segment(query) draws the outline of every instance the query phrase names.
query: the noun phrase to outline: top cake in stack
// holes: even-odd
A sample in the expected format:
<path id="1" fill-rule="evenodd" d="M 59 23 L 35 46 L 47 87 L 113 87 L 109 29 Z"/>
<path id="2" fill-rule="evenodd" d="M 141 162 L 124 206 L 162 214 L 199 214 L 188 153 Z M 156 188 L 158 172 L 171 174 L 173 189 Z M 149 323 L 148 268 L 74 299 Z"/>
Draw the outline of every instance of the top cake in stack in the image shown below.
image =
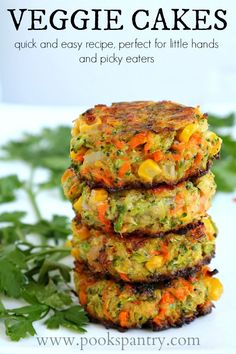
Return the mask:
<path id="1" fill-rule="evenodd" d="M 208 171 L 213 159 L 217 157 L 221 146 L 221 139 L 214 133 L 208 130 L 207 115 L 201 113 L 198 108 L 187 107 L 167 101 L 161 102 L 145 102 L 117 103 L 110 106 L 98 105 L 81 115 L 73 127 L 70 153 L 72 164 L 64 174 L 62 181 L 66 197 L 72 202 L 76 215 L 73 221 L 73 254 L 76 260 L 75 281 L 81 304 L 85 306 L 91 317 L 107 324 L 125 328 L 142 326 L 148 324 L 158 329 L 183 323 L 201 314 L 208 312 L 211 307 L 211 300 L 216 300 L 222 291 L 221 285 L 209 270 L 201 268 L 204 264 L 209 263 L 214 254 L 216 229 L 211 219 L 206 214 L 215 191 L 214 175 Z M 137 282 L 151 283 L 152 291 L 141 290 Z M 146 308 L 138 317 L 134 308 L 138 302 Z M 201 278 L 201 285 L 195 289 L 193 274 L 197 273 L 196 282 Z M 156 309 L 147 314 L 145 310 L 150 306 Z M 114 290 L 117 295 L 117 303 L 113 305 Z M 163 304 L 165 298 L 171 299 L 170 303 Z M 176 286 L 181 290 L 173 290 Z"/>
<path id="2" fill-rule="evenodd" d="M 71 157 L 73 165 L 80 178 L 87 181 L 91 187 L 100 187 L 112 190 L 142 187 L 147 188 L 154 187 L 162 183 L 173 185 L 194 176 L 199 176 L 208 169 L 212 161 L 218 154 L 221 144 L 220 138 L 213 133 L 208 131 L 207 115 L 201 113 L 198 108 L 187 107 L 167 101 L 161 102 L 149 102 L 117 103 L 109 107 L 102 105 L 98 105 L 81 115 L 76 121 L 72 131 L 71 150 Z"/>

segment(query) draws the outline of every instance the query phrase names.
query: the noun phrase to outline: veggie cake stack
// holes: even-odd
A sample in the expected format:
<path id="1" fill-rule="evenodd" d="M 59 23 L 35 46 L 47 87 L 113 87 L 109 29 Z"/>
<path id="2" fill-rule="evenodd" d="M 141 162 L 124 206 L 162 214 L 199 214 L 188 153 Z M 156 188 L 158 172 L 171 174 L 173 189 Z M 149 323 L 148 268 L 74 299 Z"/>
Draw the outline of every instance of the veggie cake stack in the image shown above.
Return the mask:
<path id="1" fill-rule="evenodd" d="M 208 130 L 207 115 L 200 112 L 198 108 L 187 107 L 168 101 L 148 102 L 116 103 L 110 106 L 98 105 L 82 114 L 75 122 L 72 130 L 71 153 L 72 166 L 63 174 L 62 181 L 65 194 L 72 203 L 76 215 L 72 223 L 73 235 L 73 248 L 72 253 L 75 258 L 75 286 L 81 303 L 87 311 L 91 320 L 100 322 L 108 326 L 122 329 L 147 326 L 157 330 L 181 325 L 210 312 L 213 306 L 212 302 L 218 299 L 222 292 L 222 285 L 207 266 L 214 255 L 215 249 L 216 228 L 207 213 L 216 189 L 213 175 L 209 170 L 213 160 L 218 156 L 222 140 L 214 133 Z"/>

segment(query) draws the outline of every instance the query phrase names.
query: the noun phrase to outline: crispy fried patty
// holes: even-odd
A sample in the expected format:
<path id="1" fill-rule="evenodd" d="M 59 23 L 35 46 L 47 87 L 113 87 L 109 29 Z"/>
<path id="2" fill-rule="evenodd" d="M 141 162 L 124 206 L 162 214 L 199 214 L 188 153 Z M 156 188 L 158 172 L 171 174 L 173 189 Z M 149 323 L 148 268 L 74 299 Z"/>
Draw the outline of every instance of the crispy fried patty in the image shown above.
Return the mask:
<path id="1" fill-rule="evenodd" d="M 63 178 L 63 183 L 65 194 L 73 203 L 74 209 L 84 225 L 107 232 L 113 232 L 123 234 L 141 233 L 149 235 L 154 234 L 158 234 L 172 230 L 176 230 L 182 227 L 198 220 L 204 215 L 210 206 L 212 198 L 215 192 L 215 187 L 214 176 L 211 172 L 193 181 L 187 181 L 180 183 L 174 187 L 168 186 L 145 190 L 127 190 L 110 193 L 103 189 L 93 189 L 80 183 L 73 170 L 69 169 L 65 174 Z"/>
<path id="2" fill-rule="evenodd" d="M 161 102 L 138 102 L 114 104 L 110 107 L 99 105 L 81 115 L 72 129 L 71 154 L 72 163 L 79 177 L 85 180 L 95 187 L 101 186 L 110 190 L 145 186 L 150 188 L 161 183 L 173 184 L 198 174 L 200 170 L 204 171 L 218 153 L 221 146 L 221 139 L 214 133 L 208 131 L 207 116 L 202 114 L 198 108 L 187 107 L 168 101 Z"/>
<path id="3" fill-rule="evenodd" d="M 88 228 L 80 224 L 75 218 L 72 224 L 73 236 L 73 247 L 72 254 L 77 261 L 86 263 L 90 270 L 101 275 L 109 275 L 117 280 L 123 280 L 129 282 L 149 282 L 166 280 L 195 271 L 202 265 L 209 263 L 214 254 L 215 248 L 215 243 L 216 229 L 210 217 L 203 217 L 201 222 L 195 225 L 184 234 L 170 233 L 162 237 L 153 238 L 136 236 L 125 238 Z"/>
<path id="4" fill-rule="evenodd" d="M 91 318 L 105 324 L 107 326 L 117 327 L 125 329 L 130 328 L 137 328 L 149 326 L 157 330 L 165 329 L 169 327 L 175 327 L 191 320 L 196 316 L 210 312 L 212 305 L 211 300 L 216 301 L 220 297 L 223 290 L 220 282 L 217 278 L 213 278 L 211 273 L 207 268 L 203 268 L 196 275 L 186 279 L 181 277 L 166 284 L 155 284 L 147 287 L 121 282 L 117 283 L 108 279 L 101 279 L 86 270 L 78 263 L 75 270 L 75 281 L 76 291 L 82 304 Z"/>

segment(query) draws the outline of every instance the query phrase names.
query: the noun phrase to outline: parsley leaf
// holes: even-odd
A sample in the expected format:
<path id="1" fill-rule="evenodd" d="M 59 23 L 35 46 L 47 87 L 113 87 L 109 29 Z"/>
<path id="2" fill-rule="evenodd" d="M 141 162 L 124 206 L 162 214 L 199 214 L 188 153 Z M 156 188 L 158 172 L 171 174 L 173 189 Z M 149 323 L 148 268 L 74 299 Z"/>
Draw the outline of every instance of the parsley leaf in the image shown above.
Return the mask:
<path id="1" fill-rule="evenodd" d="M 210 114 L 208 118 L 208 121 L 211 127 L 214 129 L 222 128 L 227 127 L 233 127 L 235 123 L 235 114 L 233 113 L 230 114 L 224 117 L 220 117 L 215 115 Z"/>
<path id="2" fill-rule="evenodd" d="M 44 128 L 39 134 L 31 134 L 25 133 L 21 140 L 11 141 L 2 147 L 3 152 L 2 159 L 7 160 L 18 160 L 26 163 L 34 169 L 37 168 L 45 168 L 49 173 L 48 180 L 41 185 L 41 187 L 48 188 L 60 187 L 60 177 L 69 164 L 69 154 L 70 128 L 65 126 L 60 126 L 55 129 Z"/>
<path id="3" fill-rule="evenodd" d="M 85 333 L 86 331 L 83 327 L 88 323 L 88 319 L 86 315 L 82 309 L 81 306 L 77 305 L 78 306 L 73 306 L 66 310 L 54 312 L 56 313 L 48 319 L 45 322 L 48 328 L 53 329 L 57 329 L 61 326 L 78 331 L 81 333 Z"/>
<path id="4" fill-rule="evenodd" d="M 4 321 L 6 329 L 6 333 L 13 341 L 17 341 L 29 335 L 34 336 L 36 332 L 33 326 L 33 321 L 39 320 L 47 315 L 48 311 L 48 307 L 43 305 L 38 304 L 36 305 L 24 306 L 20 308 L 5 310 L 0 315 L 0 317 L 4 318 Z"/>
<path id="5" fill-rule="evenodd" d="M 11 297 L 15 297 L 16 298 L 20 297 L 21 289 L 25 283 L 25 279 L 22 270 L 26 268 L 25 258 L 24 254 L 20 251 L 13 245 L 7 245 L 9 246 L 0 249 L 0 292 L 1 292 Z"/>
<path id="6" fill-rule="evenodd" d="M 6 334 L 9 336 L 12 341 L 18 341 L 23 338 L 27 337 L 29 335 L 34 336 L 36 333 L 32 323 L 34 321 L 21 316 L 13 317 L 15 316 L 10 316 L 4 321 L 6 329 Z"/>
<path id="7" fill-rule="evenodd" d="M 236 160 L 232 159 L 232 157 L 227 158 L 229 159 L 223 159 L 217 162 L 213 168 L 213 172 L 214 172 L 217 185 L 219 190 L 223 192 L 231 192 L 235 190 L 236 186 Z"/>
<path id="8" fill-rule="evenodd" d="M 58 188 L 62 192 L 60 181 L 61 176 L 69 164 L 69 149 L 70 127 L 59 127 L 55 129 L 46 128 L 37 134 L 25 134 L 20 140 L 8 142 L 1 150 L 0 158 L 3 162 L 17 160 L 27 165 L 31 171 L 28 180 L 20 181 L 16 175 L 12 175 L 0 178 L 0 203 L 4 204 L 17 200 L 17 190 L 25 193 L 37 220 L 32 223 L 25 222 L 26 213 L 20 210 L 0 213 L 0 296 L 3 295 L 23 300 L 28 305 L 13 309 L 6 309 L 0 299 L 0 319 L 4 322 L 7 334 L 11 340 L 17 341 L 30 335 L 35 335 L 34 322 L 49 316 L 47 324 L 48 328 L 57 328 L 61 326 L 75 329 L 82 333 L 88 320 L 82 307 L 78 304 L 70 285 L 72 269 L 63 262 L 64 258 L 70 254 L 70 249 L 64 245 L 71 232 L 69 219 L 65 216 L 59 215 L 54 215 L 49 219 L 45 220 L 42 216 L 37 199 L 38 195 L 42 189 Z M 39 169 L 45 169 L 48 177 L 43 183 L 35 182 L 35 173 Z"/>
<path id="9" fill-rule="evenodd" d="M 0 180 L 0 204 L 14 201 L 16 197 L 16 192 L 22 185 L 22 183 L 21 183 L 16 175 L 9 175 L 11 176 L 1 177 Z"/>
<path id="10" fill-rule="evenodd" d="M 22 296 L 26 301 L 33 304 L 37 304 L 37 303 L 46 305 L 53 309 L 57 309 L 64 308 L 72 303 L 70 292 L 68 289 L 62 289 L 64 288 L 59 289 L 59 286 L 56 285 L 52 279 L 50 279 L 47 285 L 41 284 L 36 283 L 38 282 L 32 282 L 28 285 L 27 285 L 23 291 Z"/>

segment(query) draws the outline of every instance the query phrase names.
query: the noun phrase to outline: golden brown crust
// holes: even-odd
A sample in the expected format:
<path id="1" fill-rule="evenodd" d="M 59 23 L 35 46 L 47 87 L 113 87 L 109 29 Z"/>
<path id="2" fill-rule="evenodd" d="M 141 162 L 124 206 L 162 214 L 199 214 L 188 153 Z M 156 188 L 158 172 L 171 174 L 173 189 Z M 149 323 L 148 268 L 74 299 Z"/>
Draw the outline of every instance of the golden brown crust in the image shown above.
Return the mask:
<path id="1" fill-rule="evenodd" d="M 102 122 L 101 130 L 105 129 L 110 125 L 114 126 L 115 124 L 119 129 L 119 133 L 126 134 L 124 133 L 132 131 L 136 133 L 141 132 L 144 130 L 159 133 L 163 131 L 175 131 L 184 127 L 188 124 L 196 122 L 200 117 L 207 118 L 207 116 L 201 114 L 198 108 L 184 106 L 170 101 L 162 101 L 158 102 L 148 101 L 139 101 L 135 102 L 126 102 L 114 103 L 110 106 L 102 105 L 98 105 L 82 114 L 83 118 L 87 124 L 92 124 L 99 117 Z"/>
<path id="2" fill-rule="evenodd" d="M 179 277 L 181 277 L 187 279 L 191 276 L 197 273 L 202 267 L 202 266 L 206 265 L 210 263 L 215 254 L 213 252 L 211 256 L 206 256 L 200 261 L 195 266 L 189 267 L 172 272 L 168 274 L 154 274 L 147 278 L 147 277 L 143 278 L 138 281 L 145 284 L 154 283 L 164 283 L 165 284 Z M 120 281 L 122 280 L 114 279 L 108 272 L 104 271 L 103 273 L 93 273 L 96 274 L 99 278 L 110 279 L 116 281 Z M 90 272 L 94 272 L 94 268 L 90 267 L 88 263 L 86 263 L 86 266 Z M 75 264 L 75 268 L 80 265 L 82 265 L 82 263 L 76 260 Z M 136 282 L 131 282 L 136 286 L 140 284 L 141 283 Z"/>
<path id="3" fill-rule="evenodd" d="M 68 168 L 72 170 L 79 181 L 84 182 L 91 188 L 101 188 L 105 189 L 109 192 L 113 192 L 131 189 L 146 189 L 146 190 L 150 189 L 164 186 L 168 186 L 173 187 L 180 183 L 184 182 L 188 180 L 193 180 L 202 176 L 203 176 L 208 173 L 213 164 L 213 160 L 218 160 L 220 156 L 219 152 L 218 154 L 214 156 L 211 160 L 208 161 L 206 169 L 198 170 L 194 171 L 194 175 L 191 171 L 189 175 L 188 175 L 181 179 L 178 179 L 172 183 L 171 182 L 167 183 L 154 182 L 150 184 L 151 183 L 140 182 L 142 181 L 136 181 L 128 183 L 120 187 L 116 186 L 114 187 L 110 187 L 106 184 L 102 182 L 100 182 L 89 180 L 85 177 L 81 177 L 76 171 L 77 170 L 77 166 L 72 163 L 70 167 Z"/>
<path id="4" fill-rule="evenodd" d="M 158 325 L 152 321 L 147 321 L 146 323 L 139 327 L 134 327 L 137 328 L 148 328 L 154 331 L 158 331 L 165 330 L 170 328 L 174 328 L 181 327 L 185 324 L 189 324 L 190 323 L 197 318 L 208 314 L 211 313 L 212 309 L 214 306 L 212 302 L 208 301 L 207 302 L 203 304 L 198 306 L 196 311 L 195 312 L 192 316 L 183 316 L 176 321 L 170 319 L 172 318 L 167 319 L 169 320 L 164 324 L 160 325 Z M 99 323 L 103 325 L 107 329 L 111 328 L 116 329 L 121 332 L 126 332 L 128 329 L 115 324 L 111 321 L 102 321 L 95 318 L 88 313 L 88 316 L 91 322 L 95 323 Z"/>
<path id="5" fill-rule="evenodd" d="M 190 223 L 178 229 L 173 229 L 169 231 L 165 232 L 160 232 L 148 234 L 145 234 L 141 232 L 137 231 L 135 231 L 131 233 L 123 233 L 123 234 L 111 232 L 106 232 L 106 235 L 109 237 L 113 236 L 131 241 L 138 243 L 138 244 L 147 238 L 154 238 L 158 237 L 162 238 L 171 234 L 174 234 L 181 235 L 185 236 L 187 232 L 195 229 L 197 230 L 196 237 L 197 239 L 197 232 L 200 238 L 200 232 L 202 236 L 202 232 L 200 227 L 199 229 L 198 227 L 203 225 L 202 219 L 201 217 L 198 221 Z M 79 224 L 81 224 L 80 216 L 78 214 L 74 217 L 73 221 Z M 99 232 L 103 232 L 99 229 L 98 229 L 93 228 Z"/>

